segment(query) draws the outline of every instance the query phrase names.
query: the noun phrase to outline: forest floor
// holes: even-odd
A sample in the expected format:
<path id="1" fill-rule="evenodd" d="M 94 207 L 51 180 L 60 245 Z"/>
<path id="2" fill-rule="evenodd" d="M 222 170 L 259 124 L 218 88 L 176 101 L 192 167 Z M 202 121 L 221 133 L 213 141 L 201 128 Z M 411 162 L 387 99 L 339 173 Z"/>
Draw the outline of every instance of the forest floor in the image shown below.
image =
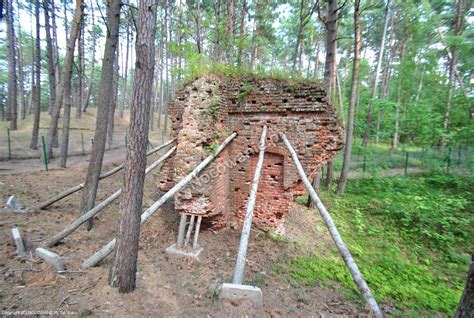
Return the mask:
<path id="1" fill-rule="evenodd" d="M 340 315 L 359 316 L 365 312 L 360 300 L 348 300 L 335 288 L 289 283 L 286 276 L 278 274 L 274 269 L 274 265 L 282 260 L 302 256 L 312 256 L 314 242 L 328 250 L 334 246 L 326 231 L 316 231 L 324 225 L 315 212 L 294 204 L 286 220 L 286 235 L 284 241 L 260 230 L 252 230 L 248 254 L 248 265 L 246 269 L 246 282 L 260 287 L 263 291 L 264 307 L 258 311 L 247 304 L 223 303 L 217 299 L 219 286 L 224 282 L 231 282 L 240 235 L 240 231 L 233 229 L 217 231 L 203 230 L 199 244 L 205 248 L 199 261 L 168 256 L 163 250 L 175 242 L 178 220 L 170 204 L 160 210 L 142 227 L 138 266 L 137 290 L 129 294 L 119 294 L 116 289 L 109 287 L 107 281 L 111 260 L 110 256 L 97 267 L 85 272 L 77 272 L 81 262 L 113 237 L 116 229 L 118 205 L 117 201 L 97 216 L 93 230 L 87 233 L 81 228 L 51 250 L 67 258 L 64 266 L 72 272 L 56 274 L 35 255 L 21 258 L 15 256 L 15 246 L 11 236 L 11 228 L 15 225 L 19 228 L 28 249 L 32 250 L 44 239 L 57 232 L 76 218 L 80 194 L 76 193 L 52 206 L 46 211 L 31 211 L 25 214 L 17 214 L 1 208 L 0 236 L 3 243 L 0 247 L 0 266 L 2 275 L 0 281 L 0 297 L 3 311 L 55 311 L 84 316 L 181 316 L 260 316 L 326 316 Z M 27 206 L 33 206 L 56 192 L 82 182 L 87 166 L 79 165 L 64 170 L 40 171 L 2 175 L 0 185 L 0 199 L 4 202 L 9 195 L 15 194 L 20 202 Z M 103 199 L 121 185 L 120 173 L 101 181 L 97 200 Z M 146 179 L 144 205 L 148 206 L 158 198 L 153 176 Z M 110 163 L 104 169 L 113 167 Z"/>
<path id="2" fill-rule="evenodd" d="M 28 114 L 25 119 L 19 119 L 18 124 L 18 129 L 14 131 L 9 131 L 10 137 L 10 144 L 8 141 L 8 132 L 9 122 L 5 121 L 0 121 L 0 165 L 4 163 L 8 157 L 10 147 L 10 155 L 13 160 L 28 159 L 40 159 L 42 155 L 41 136 L 46 137 L 50 120 L 50 117 L 47 112 L 41 112 L 40 122 L 38 146 L 36 150 L 30 149 L 31 135 L 33 124 L 33 114 Z M 90 154 L 92 147 L 92 140 L 94 136 L 94 130 L 96 118 L 96 109 L 92 108 L 81 114 L 81 119 L 72 115 L 70 126 L 68 151 L 71 158 L 78 156 L 81 157 L 85 154 Z M 126 110 L 122 119 L 115 115 L 114 126 L 114 131 L 111 149 L 121 148 L 125 149 L 125 141 L 129 124 L 129 112 Z M 153 131 L 150 131 L 150 140 L 153 145 L 158 144 L 162 141 L 162 130 L 157 128 L 155 124 Z M 58 141 L 60 145 L 62 141 L 62 117 L 58 123 L 59 137 Z M 59 157 L 60 147 L 53 149 L 55 155 Z M 164 123 L 164 114 L 161 117 L 161 123 Z M 155 114 L 155 123 L 158 116 Z"/>

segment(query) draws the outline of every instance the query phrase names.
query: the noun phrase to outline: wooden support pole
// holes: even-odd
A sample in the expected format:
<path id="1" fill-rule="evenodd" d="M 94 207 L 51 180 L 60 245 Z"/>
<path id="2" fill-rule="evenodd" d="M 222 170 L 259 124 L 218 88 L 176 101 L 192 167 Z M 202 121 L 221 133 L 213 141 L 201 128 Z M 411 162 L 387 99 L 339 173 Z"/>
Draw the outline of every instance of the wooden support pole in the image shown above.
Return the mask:
<path id="1" fill-rule="evenodd" d="M 96 206 L 92 209 L 78 218 L 76 220 L 61 231 L 49 239 L 43 242 L 42 246 L 51 247 L 55 245 L 67 236 L 73 232 L 82 224 L 97 214 L 111 203 L 121 195 L 122 189 L 119 189 L 106 199 L 101 202 Z M 147 174 L 159 165 L 171 155 L 175 150 L 176 146 L 169 150 L 166 154 L 154 162 L 146 169 L 145 174 Z"/>
<path id="2" fill-rule="evenodd" d="M 189 224 L 185 240 L 184 245 L 185 249 L 187 247 L 189 242 L 194 225 L 195 217 L 195 215 L 191 215 L 190 222 L 190 224 Z"/>
<path id="3" fill-rule="evenodd" d="M 343 241 L 329 213 L 316 193 L 306 175 L 295 151 L 284 134 L 280 132 L 279 135 L 288 149 L 295 164 L 302 181 L 313 201 L 316 205 L 334 241 L 342 256 L 342 257 L 363 297 L 372 309 L 374 317 L 384 317 L 366 282 L 362 274 L 358 268 L 350 252 Z"/>
<path id="4" fill-rule="evenodd" d="M 183 247 L 184 243 L 184 234 L 187 221 L 187 215 L 185 214 L 181 214 L 179 227 L 178 231 L 177 246 L 182 247 Z"/>
<path id="5" fill-rule="evenodd" d="M 59 201 L 64 198 L 80 190 L 84 187 L 83 183 L 75 186 L 60 193 L 55 196 L 50 198 L 42 203 L 41 203 L 35 208 L 44 210 L 45 209 L 52 204 Z M 110 176 L 123 169 L 124 165 L 122 164 L 100 175 L 99 180 L 106 178 Z M 176 139 L 172 139 L 166 143 L 156 148 L 149 151 L 146 156 L 149 156 L 155 153 L 176 141 Z"/>
<path id="6" fill-rule="evenodd" d="M 205 159 L 190 173 L 185 177 L 178 182 L 175 186 L 166 193 L 158 200 L 144 212 L 142 213 L 141 218 L 141 225 L 166 202 L 170 198 L 178 192 L 205 168 L 237 135 L 238 134 L 234 132 L 233 134 L 226 138 L 222 144 L 216 149 L 215 153 L 209 156 Z M 82 263 L 81 268 L 86 269 L 94 266 L 106 257 L 112 252 L 115 247 L 116 240 L 115 238 L 93 255 Z"/>
<path id="7" fill-rule="evenodd" d="M 194 250 L 198 248 L 198 240 L 200 229 L 201 222 L 202 220 L 202 216 L 198 216 L 197 221 L 194 237 L 193 244 L 193 248 Z"/>
<path id="8" fill-rule="evenodd" d="M 267 126 L 264 126 L 261 136 L 259 146 L 259 155 L 253 179 L 251 186 L 251 191 L 248 200 L 246 210 L 246 215 L 244 221 L 240 242 L 233 280 L 233 284 L 237 284 L 241 285 L 242 283 L 245 267 L 246 257 L 247 253 L 249 236 L 253 218 L 253 213 L 256 201 L 258 186 L 259 181 L 263 164 L 265 149 L 265 143 L 267 132 Z"/>

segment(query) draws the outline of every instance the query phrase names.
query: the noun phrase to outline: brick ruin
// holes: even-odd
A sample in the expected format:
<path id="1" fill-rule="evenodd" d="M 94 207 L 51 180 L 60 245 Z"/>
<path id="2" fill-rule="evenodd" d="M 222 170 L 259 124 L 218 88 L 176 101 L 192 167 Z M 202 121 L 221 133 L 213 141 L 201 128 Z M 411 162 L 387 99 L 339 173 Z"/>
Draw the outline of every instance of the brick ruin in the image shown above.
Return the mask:
<path id="1" fill-rule="evenodd" d="M 237 136 L 211 164 L 194 181 L 175 196 L 175 208 L 178 213 L 203 216 L 203 223 L 216 228 L 238 225 L 245 217 L 246 204 L 258 156 L 258 144 L 264 124 L 268 126 L 269 132 L 267 137 L 264 163 L 259 185 L 253 222 L 256 226 L 281 228 L 291 202 L 297 196 L 306 193 L 288 151 L 278 136 L 279 131 L 284 132 L 294 147 L 308 176 L 313 177 L 320 168 L 343 148 L 343 128 L 338 124 L 335 108 L 327 102 L 324 89 L 321 84 L 310 82 L 297 82 L 267 78 L 262 79 L 239 77 L 232 78 L 215 75 L 206 75 L 196 79 L 177 92 L 175 101 L 170 104 L 169 113 L 172 124 L 170 138 L 177 138 L 177 152 L 164 166 L 157 186 L 165 192 L 190 172 L 222 142 L 231 132 L 238 132 Z"/>

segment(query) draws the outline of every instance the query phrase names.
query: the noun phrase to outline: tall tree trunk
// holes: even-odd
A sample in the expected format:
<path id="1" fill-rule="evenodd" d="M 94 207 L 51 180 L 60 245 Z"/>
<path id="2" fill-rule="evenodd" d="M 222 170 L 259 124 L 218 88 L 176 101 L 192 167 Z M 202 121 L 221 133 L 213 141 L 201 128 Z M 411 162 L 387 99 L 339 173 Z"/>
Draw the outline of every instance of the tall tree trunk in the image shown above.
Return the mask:
<path id="1" fill-rule="evenodd" d="M 257 60 L 258 50 L 258 32 L 257 19 L 254 19 L 253 36 L 253 42 L 252 46 L 251 59 L 250 64 L 251 70 L 255 70 Z"/>
<path id="2" fill-rule="evenodd" d="M 127 23 L 126 34 L 126 44 L 125 63 L 123 76 L 122 87 L 121 100 L 121 104 L 119 114 L 119 118 L 123 118 L 124 114 L 124 110 L 126 101 L 128 77 L 128 71 L 129 55 L 130 33 L 130 22 L 128 19 Z"/>
<path id="3" fill-rule="evenodd" d="M 96 36 L 94 32 L 92 34 L 92 54 L 91 73 L 89 81 L 89 86 L 87 92 L 87 96 L 86 96 L 84 101 L 84 105 L 82 109 L 83 112 L 87 112 L 86 111 L 90 103 L 90 98 L 93 87 L 95 76 L 95 67 L 96 61 L 95 57 L 96 47 Z M 91 9 L 91 26 L 92 30 L 95 30 L 95 22 L 94 9 Z M 90 7 L 93 8 L 93 5 Z"/>
<path id="4" fill-rule="evenodd" d="M 34 118 L 33 125 L 31 142 L 30 147 L 32 149 L 37 149 L 39 130 L 40 119 L 41 109 L 41 85 L 40 81 L 41 71 L 41 58 L 40 35 L 40 0 L 36 0 L 35 10 L 36 26 L 36 31 L 35 54 L 35 76 L 34 99 Z"/>
<path id="5" fill-rule="evenodd" d="M 326 44 L 326 56 L 324 77 L 327 89 L 327 95 L 331 103 L 335 101 L 333 97 L 335 92 L 336 70 L 337 39 L 338 15 L 338 0 L 329 0 L 328 13 L 324 24 L 326 28 L 327 35 Z M 333 165 L 331 160 L 327 165 L 327 172 L 325 185 L 329 188 L 332 184 L 333 180 Z M 340 119 L 341 114 L 338 114 L 338 118 Z"/>
<path id="6" fill-rule="evenodd" d="M 81 199 L 80 210 L 81 215 L 90 210 L 94 205 L 97 192 L 98 183 L 102 165 L 106 142 L 109 112 L 113 90 L 113 81 L 114 65 L 118 41 L 121 1 L 119 0 L 108 0 L 106 12 L 107 18 L 107 26 L 108 26 L 104 52 L 99 90 L 96 121 L 93 145 L 86 178 L 84 188 Z M 90 230 L 92 226 L 92 219 L 85 223 L 86 230 Z"/>
<path id="7" fill-rule="evenodd" d="M 48 112 L 51 114 L 53 108 L 55 103 L 56 97 L 56 63 L 55 54 L 53 48 L 53 43 L 51 35 L 50 18 L 50 8 L 48 0 L 43 0 L 43 7 L 45 23 L 46 38 L 47 48 L 48 70 L 49 90 L 49 103 Z"/>
<path id="8" fill-rule="evenodd" d="M 361 39 L 361 32 L 359 23 L 360 11 L 360 0 L 355 0 L 354 5 L 354 14 L 353 18 L 354 22 L 354 52 L 352 76 L 350 97 L 348 111 L 348 115 L 346 127 L 346 143 L 344 153 L 342 169 L 337 188 L 336 193 L 340 194 L 344 192 L 350 167 L 354 131 L 355 111 L 357 100 L 359 94 L 360 72 L 360 61 Z"/>
<path id="9" fill-rule="evenodd" d="M 115 112 L 117 101 L 118 87 L 119 67 L 118 60 L 119 50 L 117 46 L 117 49 L 114 66 L 113 81 L 113 85 L 111 99 L 109 112 L 108 119 L 108 124 L 107 139 L 108 149 L 111 149 L 113 145 L 114 127 Z"/>
<path id="10" fill-rule="evenodd" d="M 17 22 L 18 36 L 16 43 L 17 52 L 18 74 L 18 100 L 20 115 L 21 120 L 26 118 L 26 110 L 27 112 L 26 105 L 25 93 L 24 82 L 24 63 L 22 34 L 20 22 L 20 17 L 18 14 L 17 18 Z M 19 2 L 20 1 L 16 0 L 17 6 L 19 9 Z"/>
<path id="11" fill-rule="evenodd" d="M 1 91 L 0 93 L 0 119 L 1 121 L 5 121 L 6 120 L 5 115 L 5 108 L 4 97 Z"/>
<path id="12" fill-rule="evenodd" d="M 71 34 L 67 41 L 66 53 L 59 86 L 59 91 L 56 96 L 56 101 L 51 116 L 51 120 L 49 126 L 47 138 L 46 152 L 48 157 L 52 157 L 53 153 L 52 149 L 54 140 L 57 136 L 58 130 L 57 130 L 60 111 L 64 97 L 65 92 L 67 87 L 71 86 L 71 76 L 74 53 L 75 46 L 81 22 L 82 22 L 83 10 L 84 5 L 82 0 L 76 0 L 76 6 L 72 26 Z"/>
<path id="13" fill-rule="evenodd" d="M 452 104 L 452 99 L 454 87 L 455 78 L 455 74 L 457 66 L 458 60 L 458 50 L 455 46 L 450 49 L 451 55 L 449 66 L 448 92 L 443 127 L 446 133 L 449 131 L 450 115 Z M 461 32 L 463 21 L 463 0 L 456 0 L 455 4 L 456 12 L 453 35 L 458 36 Z"/>
<path id="14" fill-rule="evenodd" d="M 78 42 L 78 77 L 77 90 L 76 113 L 76 118 L 81 118 L 82 111 L 84 100 L 84 94 L 83 90 L 84 86 L 84 33 L 85 29 L 84 22 L 81 26 Z"/>
<path id="15" fill-rule="evenodd" d="M 368 145 L 373 118 L 374 102 L 377 96 L 378 91 L 379 77 L 380 72 L 384 53 L 385 43 L 387 30 L 388 28 L 389 16 L 390 0 L 388 0 L 386 5 L 384 21 L 384 26 L 383 33 L 379 50 L 378 59 L 374 76 L 371 98 L 369 103 L 369 107 L 366 124 L 366 127 L 363 139 L 363 146 L 365 147 Z"/>
<path id="16" fill-rule="evenodd" d="M 244 58 L 244 54 L 245 54 L 243 47 L 244 42 L 246 37 L 246 21 L 248 8 L 247 7 L 247 0 L 243 0 L 242 3 L 242 12 L 241 19 L 240 24 L 241 22 L 240 28 L 239 43 L 240 41 L 238 48 L 238 58 L 237 65 L 240 67 Z"/>
<path id="17" fill-rule="evenodd" d="M 60 167 L 66 168 L 67 159 L 68 157 L 69 135 L 70 126 L 71 108 L 71 94 L 72 90 L 71 87 L 71 83 L 64 88 L 64 94 L 63 98 L 64 104 L 63 123 L 62 136 L 61 150 L 60 159 Z M 72 77 L 72 67 L 70 70 L 70 74 L 67 75 L 68 77 Z M 72 35 L 74 31 L 70 34 Z"/>
<path id="18" fill-rule="evenodd" d="M 313 75 L 315 79 L 318 79 L 319 77 L 319 52 L 320 44 L 318 40 L 316 41 L 315 56 L 314 74 L 315 75 Z"/>
<path id="19" fill-rule="evenodd" d="M 154 102 L 155 108 L 156 106 L 158 110 L 157 113 L 157 129 L 161 128 L 161 123 L 162 101 L 162 89 L 163 85 L 162 80 L 163 79 L 162 74 L 162 70 L 163 48 L 163 39 L 161 35 L 163 25 L 161 22 L 160 27 L 160 33 L 159 31 L 160 37 L 160 43 L 158 52 L 157 56 L 157 60 L 159 64 L 158 68 L 159 68 L 156 72 L 156 77 L 155 98 Z"/>
<path id="20" fill-rule="evenodd" d="M 17 130 L 17 83 L 16 64 L 15 41 L 14 17 L 13 8 L 13 0 L 5 0 L 6 13 L 5 17 L 7 25 L 7 32 L 8 54 L 8 108 L 7 119 L 10 120 L 10 130 Z"/>
<path id="21" fill-rule="evenodd" d="M 57 99 L 59 88 L 60 74 L 59 67 L 60 69 L 59 56 L 58 39 L 57 34 L 56 13 L 55 15 L 56 9 L 54 0 L 49 0 L 50 6 L 51 4 L 51 8 L 52 34 L 53 39 L 54 46 L 53 44 L 54 57 L 55 81 L 54 86 L 56 90 L 56 91 L 55 95 Z M 52 104 L 49 113 L 51 115 L 54 104 Z"/>
<path id="22" fill-rule="evenodd" d="M 300 44 L 302 41 L 303 30 L 304 0 L 300 0 L 299 3 L 299 13 L 298 18 L 299 16 L 298 27 L 296 37 L 296 42 L 295 44 L 293 57 L 292 68 L 293 71 L 296 72 L 297 63 L 298 61 L 298 57 L 301 56 L 300 53 Z"/>
<path id="23" fill-rule="evenodd" d="M 130 128 L 130 140 L 124 170 L 124 181 L 120 207 L 120 217 L 118 226 L 116 250 L 114 264 L 111 270 L 110 281 L 111 285 L 117 284 L 120 292 L 124 293 L 134 291 L 136 284 L 136 275 L 141 214 L 146 162 L 146 157 L 149 117 L 150 105 L 152 98 L 153 74 L 155 60 L 154 47 L 154 41 L 156 30 L 156 14 L 157 0 L 140 0 L 138 12 L 136 48 L 137 64 L 133 83 Z"/>
<path id="24" fill-rule="evenodd" d="M 233 43 L 234 37 L 233 39 L 234 31 L 234 21 L 235 5 L 235 1 L 233 0 L 228 0 L 227 3 L 227 19 L 225 35 L 226 47 L 227 62 L 229 65 L 233 65 L 234 58 L 233 47 Z"/>
<path id="25" fill-rule="evenodd" d="M 456 312 L 454 318 L 464 318 L 473 317 L 474 313 L 474 253 L 471 257 L 471 263 L 468 271 L 465 288 Z"/>
<path id="26" fill-rule="evenodd" d="M 401 40 L 400 45 L 399 62 L 400 68 L 398 82 L 397 92 L 397 96 L 395 114 L 394 135 L 393 134 L 392 144 L 392 148 L 395 149 L 398 147 L 399 141 L 399 119 L 400 115 L 401 97 L 402 92 L 403 70 L 403 66 L 402 66 L 405 50 L 405 42 Z"/>
<path id="27" fill-rule="evenodd" d="M 390 81 L 391 75 L 392 63 L 396 50 L 396 46 L 394 45 L 396 33 L 394 26 L 394 20 L 395 22 L 394 14 L 392 14 L 390 25 L 390 38 L 388 46 L 388 55 L 384 67 L 382 74 L 381 90 L 380 95 L 381 99 L 389 100 Z M 384 115 L 384 111 L 383 107 L 378 107 L 377 114 L 377 118 L 375 139 L 375 143 L 378 144 L 380 140 L 380 133 L 382 124 L 382 120 Z"/>

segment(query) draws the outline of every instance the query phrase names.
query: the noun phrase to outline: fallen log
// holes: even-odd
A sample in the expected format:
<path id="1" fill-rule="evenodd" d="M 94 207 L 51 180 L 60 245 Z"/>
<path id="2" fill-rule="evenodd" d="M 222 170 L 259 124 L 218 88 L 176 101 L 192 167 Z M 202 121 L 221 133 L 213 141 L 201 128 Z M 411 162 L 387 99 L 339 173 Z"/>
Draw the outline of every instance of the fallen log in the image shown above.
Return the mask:
<path id="1" fill-rule="evenodd" d="M 49 239 L 40 244 L 45 247 L 51 247 L 55 245 L 67 236 L 73 232 L 82 224 L 97 214 L 111 203 L 121 195 L 122 189 L 119 189 L 114 193 L 104 200 L 97 205 L 86 213 L 82 215 L 69 225 L 61 231 Z M 145 170 L 145 174 L 147 174 L 159 165 L 165 160 L 170 157 L 177 147 L 175 146 L 164 155 L 154 162 Z"/>
<path id="2" fill-rule="evenodd" d="M 81 190 L 85 186 L 82 182 L 81 184 L 77 185 L 66 190 L 52 197 L 36 206 L 35 209 L 39 209 L 43 210 L 53 204 L 74 193 Z M 100 175 L 99 180 L 101 180 L 110 176 L 123 169 L 124 165 L 122 162 L 122 164 L 112 169 L 111 170 Z M 155 153 L 176 141 L 176 139 L 172 139 L 166 143 L 149 151 L 146 156 L 149 156 Z"/>
<path id="3" fill-rule="evenodd" d="M 213 154 L 209 156 L 205 159 L 190 173 L 185 177 L 178 182 L 175 186 L 166 193 L 150 207 L 142 213 L 141 218 L 141 225 L 169 199 L 172 197 L 186 185 L 206 167 L 236 136 L 238 134 L 234 132 L 234 133 L 225 139 L 223 143 L 219 146 Z M 115 238 L 90 257 L 83 262 L 81 266 L 82 269 L 87 269 L 94 266 L 106 257 L 114 250 L 116 242 Z"/>
<path id="4" fill-rule="evenodd" d="M 384 317 L 366 282 L 356 263 L 347 247 L 343 241 L 336 227 L 332 218 L 315 191 L 307 177 L 295 151 L 284 134 L 280 132 L 279 135 L 288 149 L 295 164 L 298 172 L 313 202 L 314 202 L 330 233 L 332 238 L 340 252 L 342 257 L 363 297 L 370 307 L 373 312 L 374 317 Z"/>
<path id="5" fill-rule="evenodd" d="M 253 213 L 255 205 L 258 188 L 258 184 L 260 179 L 261 171 L 263 164 L 265 149 L 265 143 L 267 132 L 267 126 L 264 126 L 260 140 L 259 147 L 259 155 L 253 179 L 251 186 L 251 191 L 247 202 L 246 213 L 243 226 L 236 263 L 233 281 L 233 284 L 242 284 L 245 267 L 249 236 L 253 218 Z"/>

